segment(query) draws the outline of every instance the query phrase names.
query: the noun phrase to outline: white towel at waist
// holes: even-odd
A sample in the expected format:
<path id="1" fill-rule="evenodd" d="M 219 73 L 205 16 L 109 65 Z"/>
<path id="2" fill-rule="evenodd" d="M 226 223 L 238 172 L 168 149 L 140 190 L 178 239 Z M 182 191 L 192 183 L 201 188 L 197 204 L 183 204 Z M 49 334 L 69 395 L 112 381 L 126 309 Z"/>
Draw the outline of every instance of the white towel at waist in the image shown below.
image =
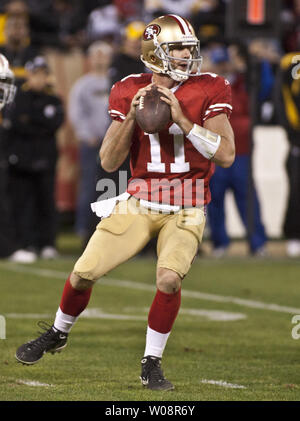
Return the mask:
<path id="1" fill-rule="evenodd" d="M 108 199 L 92 203 L 91 204 L 91 208 L 93 212 L 95 212 L 98 217 L 104 218 L 109 217 L 112 213 L 115 206 L 117 202 L 129 200 L 127 199 L 131 196 L 127 191 L 118 196 Z M 157 211 L 164 212 L 162 213 L 178 212 L 181 208 L 180 206 L 176 205 L 158 204 L 160 203 L 151 202 L 141 199 L 139 201 L 141 206 Z"/>
<path id="2" fill-rule="evenodd" d="M 92 210 L 98 217 L 103 218 L 109 217 L 113 211 L 114 208 L 117 202 L 123 201 L 128 199 L 130 196 L 130 194 L 126 192 L 118 196 L 108 199 L 91 203 L 91 208 Z"/>

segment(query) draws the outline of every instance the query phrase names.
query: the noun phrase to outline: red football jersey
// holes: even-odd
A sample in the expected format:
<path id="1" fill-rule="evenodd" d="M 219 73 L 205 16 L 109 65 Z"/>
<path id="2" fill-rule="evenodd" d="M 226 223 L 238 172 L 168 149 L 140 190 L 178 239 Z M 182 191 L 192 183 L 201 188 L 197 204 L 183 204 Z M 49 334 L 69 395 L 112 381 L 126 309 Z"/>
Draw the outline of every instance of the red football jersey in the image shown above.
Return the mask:
<path id="1" fill-rule="evenodd" d="M 133 135 L 130 153 L 130 162 L 132 177 L 129 181 L 128 192 L 138 198 L 153 202 L 187 207 L 192 206 L 201 206 L 210 202 L 209 181 L 214 171 L 214 164 L 197 151 L 178 126 L 174 123 L 170 122 L 166 129 L 154 134 L 147 134 L 136 124 Z M 212 73 L 203 73 L 202 75 L 189 78 L 172 89 L 180 104 L 183 112 L 190 121 L 203 127 L 204 121 L 221 113 L 226 113 L 229 118 L 232 109 L 231 100 L 231 90 L 229 82 L 223 78 Z M 109 101 L 109 113 L 112 119 L 122 122 L 129 111 L 131 102 L 134 96 L 139 89 L 151 83 L 152 75 L 145 73 L 130 75 L 115 84 L 112 88 Z"/>

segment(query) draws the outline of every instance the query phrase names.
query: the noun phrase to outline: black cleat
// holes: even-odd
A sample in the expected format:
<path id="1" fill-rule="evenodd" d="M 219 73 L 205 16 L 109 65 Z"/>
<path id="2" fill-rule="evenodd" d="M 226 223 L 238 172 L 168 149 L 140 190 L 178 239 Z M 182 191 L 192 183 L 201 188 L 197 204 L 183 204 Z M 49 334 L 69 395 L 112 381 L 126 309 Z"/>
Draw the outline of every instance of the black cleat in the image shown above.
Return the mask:
<path id="1" fill-rule="evenodd" d="M 47 323 L 43 322 L 38 322 L 38 326 L 45 331 L 44 333 L 40 332 L 41 336 L 22 345 L 18 348 L 16 352 L 15 357 L 20 363 L 27 365 L 31 365 L 36 363 L 42 358 L 44 353 L 49 352 L 53 354 L 60 351 L 66 347 L 67 343 L 68 333 L 63 332 L 55 329 Z"/>
<path id="2" fill-rule="evenodd" d="M 161 367 L 161 359 L 157 357 L 151 356 L 145 356 L 141 361 L 142 366 L 142 370 L 140 378 L 143 385 L 152 390 L 162 390 L 166 391 L 175 389 L 171 382 L 168 381 L 163 375 Z"/>

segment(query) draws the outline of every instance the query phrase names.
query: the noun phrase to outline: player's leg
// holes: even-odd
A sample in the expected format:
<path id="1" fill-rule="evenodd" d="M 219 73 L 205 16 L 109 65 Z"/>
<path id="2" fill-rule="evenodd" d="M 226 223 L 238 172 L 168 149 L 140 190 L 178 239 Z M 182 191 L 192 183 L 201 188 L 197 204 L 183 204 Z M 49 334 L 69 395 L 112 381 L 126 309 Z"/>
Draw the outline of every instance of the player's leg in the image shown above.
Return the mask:
<path id="1" fill-rule="evenodd" d="M 284 218 L 283 231 L 287 241 L 287 255 L 291 257 L 299 257 L 300 253 L 300 217 L 299 219 L 300 211 L 300 191 L 299 187 L 300 181 L 300 148 L 294 144 L 290 149 L 286 165 L 286 169 L 288 178 L 289 188 L 286 211 Z"/>
<path id="2" fill-rule="evenodd" d="M 94 283 L 102 276 L 121 263 L 127 260 L 139 252 L 151 238 L 148 220 L 141 215 L 136 215 L 130 212 L 127 214 L 114 214 L 109 217 L 102 220 L 90 240 L 83 254 L 76 263 L 72 272 L 65 284 L 59 308 L 58 308 L 53 326 L 35 340 L 25 344 L 18 348 L 16 355 L 17 360 L 25 364 L 33 364 L 40 360 L 45 352 L 56 352 L 62 349 L 66 345 L 68 334 L 78 317 L 87 306 L 89 301 Z"/>
<path id="3" fill-rule="evenodd" d="M 203 211 L 199 209 L 192 214 L 188 210 L 182 211 L 179 215 L 170 216 L 168 221 L 160 231 L 158 239 L 158 252 L 157 275 L 156 283 L 157 289 L 148 317 L 148 321 L 145 352 L 142 361 L 142 370 L 141 379 L 143 384 L 154 390 L 169 390 L 174 388 L 172 384 L 167 380 L 164 377 L 160 367 L 161 360 L 166 344 L 180 307 L 181 301 L 181 284 L 182 280 L 187 273 L 197 252 L 199 244 L 202 238 L 205 222 L 205 217 Z"/>
<path id="4" fill-rule="evenodd" d="M 87 307 L 94 283 L 102 276 L 120 264 L 138 253 L 147 243 L 151 237 L 148 225 L 148 221 L 140 215 L 127 214 L 129 215 L 113 215 L 109 218 L 103 220 L 98 226 L 95 232 L 88 243 L 84 252 L 75 265 L 72 273 L 65 284 L 60 305 L 56 315 L 54 325 L 57 329 L 65 332 L 69 332 L 83 310 Z"/>
<path id="5" fill-rule="evenodd" d="M 9 193 L 11 198 L 12 210 L 12 217 L 15 228 L 17 247 L 20 249 L 26 249 L 30 244 L 27 240 L 32 237 L 33 226 L 32 224 L 34 216 L 34 200 L 32 175 L 27 173 L 11 170 L 9 178 Z M 22 210 L 20 212 L 20 205 Z"/>
<path id="6" fill-rule="evenodd" d="M 232 179 L 234 195 L 238 210 L 243 223 L 246 229 L 251 252 L 251 253 L 256 254 L 262 253 L 267 240 L 264 227 L 261 218 L 260 206 L 255 187 L 253 187 L 251 203 L 251 210 L 249 207 L 249 165 L 250 157 L 245 155 L 236 157 L 235 163 L 233 165 L 232 172 L 233 174 Z M 253 216 L 253 220 L 250 227 L 249 222 L 249 211 L 251 211 Z"/>
<path id="7" fill-rule="evenodd" d="M 181 277 L 175 272 L 171 270 L 163 268 L 157 268 L 157 290 L 149 312 L 146 340 L 146 345 L 144 355 L 141 361 L 142 366 L 141 379 L 143 385 L 153 390 L 170 390 L 174 389 L 173 384 L 164 377 L 161 367 L 161 358 L 169 336 L 171 329 L 179 310 L 181 299 Z"/>
<path id="8" fill-rule="evenodd" d="M 39 229 L 37 243 L 42 258 L 47 258 L 47 254 L 51 258 L 56 257 L 57 253 L 55 249 L 56 245 L 57 221 L 57 215 L 55 201 L 55 170 L 50 170 L 42 173 L 35 180 L 35 204 Z"/>

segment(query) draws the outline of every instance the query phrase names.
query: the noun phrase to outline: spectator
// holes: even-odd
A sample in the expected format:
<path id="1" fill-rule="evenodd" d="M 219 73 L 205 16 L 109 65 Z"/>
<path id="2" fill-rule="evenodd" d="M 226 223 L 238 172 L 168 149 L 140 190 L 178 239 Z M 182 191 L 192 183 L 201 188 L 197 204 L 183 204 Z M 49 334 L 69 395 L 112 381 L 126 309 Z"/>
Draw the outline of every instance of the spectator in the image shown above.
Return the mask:
<path id="1" fill-rule="evenodd" d="M 76 231 L 85 244 L 94 230 L 93 222 L 96 220 L 89 204 L 97 200 L 96 189 L 97 172 L 99 171 L 99 149 L 105 133 L 110 122 L 107 110 L 108 106 L 108 97 L 110 89 L 110 82 L 108 76 L 108 68 L 110 64 L 113 51 L 112 47 L 108 44 L 102 41 L 97 41 L 90 46 L 88 50 L 88 56 L 90 67 L 90 72 L 80 78 L 74 85 L 70 94 L 69 107 L 69 117 L 75 131 L 76 136 L 79 141 L 79 156 L 81 173 L 79 187 L 76 217 Z"/>
<path id="2" fill-rule="evenodd" d="M 134 21 L 125 26 L 123 41 L 121 51 L 116 54 L 113 59 L 110 70 L 111 86 L 116 82 L 127 76 L 131 74 L 137 73 L 141 73 L 145 72 L 145 68 L 144 64 L 140 61 L 141 49 L 141 39 L 145 28 L 145 24 L 140 21 Z"/>
<path id="3" fill-rule="evenodd" d="M 34 58 L 38 54 L 38 50 L 32 46 L 30 42 L 28 18 L 23 14 L 13 14 L 7 16 L 5 23 L 5 43 L 0 48 L 0 53 L 7 57 L 16 79 L 17 86 L 20 86 L 25 80 L 25 70 L 24 66 L 26 62 Z"/>
<path id="4" fill-rule="evenodd" d="M 223 42 L 225 37 L 225 23 L 226 7 L 224 1 L 213 1 L 215 0 L 209 2 L 209 6 L 204 7 L 204 3 L 199 12 L 194 14 L 193 19 L 194 24 L 199 37 L 201 40 L 201 45 L 203 46 L 211 41 Z"/>
<path id="5" fill-rule="evenodd" d="M 33 250 L 43 258 L 54 258 L 57 254 L 55 247 L 56 225 L 56 216 L 54 196 L 55 171 L 57 155 L 55 133 L 63 121 L 63 112 L 61 100 L 56 96 L 48 85 L 49 69 L 43 57 L 39 56 L 26 64 L 26 70 L 28 74 L 28 80 L 19 88 L 13 106 L 5 112 L 3 124 L 5 140 L 5 146 L 9 167 L 9 181 L 14 221 L 16 233 L 20 248 Z"/>
<path id="6" fill-rule="evenodd" d="M 0 258 L 8 258 L 13 261 L 21 263 L 30 263 L 34 260 L 34 256 L 26 250 L 18 249 L 15 234 L 15 227 L 12 218 L 12 211 L 9 198 L 8 185 L 8 176 L 7 172 L 8 168 L 3 149 L 3 135 L 0 139 L 0 199 L 1 197 L 0 206 Z M 16 89 L 14 82 L 14 76 L 5 57 L 0 54 L 0 85 L 2 94 L 0 97 L 0 110 L 10 105 L 14 98 Z"/>
<path id="7" fill-rule="evenodd" d="M 204 7 L 210 3 L 216 3 L 216 0 L 181 0 L 182 1 L 174 0 L 145 0 L 145 9 L 149 19 L 154 18 L 166 14 L 170 14 L 168 13 L 179 15 L 188 19 L 191 19 L 192 13 L 196 11 L 203 6 L 202 3 L 204 3 Z"/>
<path id="8" fill-rule="evenodd" d="M 256 124 L 276 124 L 275 115 L 274 99 L 273 97 L 275 81 L 280 56 L 279 55 L 277 42 L 275 40 L 267 39 L 253 39 L 249 45 L 249 52 L 253 57 L 252 63 L 259 75 L 259 88 L 257 109 Z"/>
<path id="9" fill-rule="evenodd" d="M 297 51 L 300 40 L 300 0 L 292 0 L 288 1 L 286 0 L 283 4 L 283 9 L 281 13 L 281 24 L 283 37 L 282 38 L 283 44 L 283 48 L 286 52 L 290 52 Z"/>
<path id="10" fill-rule="evenodd" d="M 8 16 L 19 16 L 28 18 L 29 10 L 28 11 L 28 6 L 26 2 L 22 0 L 8 0 L 4 5 L 0 6 L 1 7 L 1 11 L 4 15 L 5 19 Z"/>
<path id="11" fill-rule="evenodd" d="M 283 124 L 286 130 L 290 146 L 289 152 L 286 165 L 289 184 L 289 193 L 284 223 L 283 228 L 285 236 L 287 239 L 287 255 L 291 257 L 300 257 L 300 76 L 299 67 L 300 49 L 296 52 L 290 52 L 281 59 L 280 70 L 280 75 L 279 86 L 281 87 L 282 101 L 282 105 L 280 115 L 283 116 Z M 296 60 L 293 60 L 296 56 Z"/>
<path id="12" fill-rule="evenodd" d="M 226 191 L 231 190 L 233 191 L 236 204 L 242 221 L 247 231 L 247 237 L 251 254 L 261 256 L 266 254 L 265 250 L 266 238 L 264 227 L 261 221 L 260 208 L 256 192 L 254 189 L 253 194 L 253 212 L 254 218 L 253 225 L 253 229 L 250 229 L 248 222 L 249 203 L 248 202 L 249 193 L 248 189 L 249 183 L 250 152 L 250 131 L 249 98 L 246 88 L 245 77 L 246 67 L 246 57 L 242 50 L 236 46 L 232 46 L 228 51 L 225 47 L 215 47 L 211 52 L 211 59 L 214 64 L 214 69 L 217 74 L 221 74 L 230 81 L 232 90 L 232 96 L 233 112 L 231 118 L 231 124 L 235 134 L 236 156 L 235 161 L 231 167 L 226 169 L 216 166 L 215 173 L 211 180 L 210 185 L 212 196 L 212 200 L 208 208 L 208 213 L 211 232 L 211 237 L 214 249 L 212 254 L 216 257 L 221 257 L 226 253 L 230 240 L 226 231 L 224 203 Z M 229 51 L 231 55 L 229 58 Z"/>
<path id="13" fill-rule="evenodd" d="M 31 44 L 38 48 L 51 47 L 61 49 L 68 49 L 74 47 L 81 46 L 85 43 L 84 33 L 87 17 L 85 14 L 80 0 L 70 1 L 72 0 L 43 0 L 43 2 L 36 0 L 27 0 L 26 6 L 30 29 Z M 25 3 L 20 0 L 13 0 L 13 3 Z M 14 15 L 16 8 L 14 7 Z"/>
<path id="14" fill-rule="evenodd" d="M 144 5 L 144 1 L 142 0 L 113 0 L 113 3 L 116 7 L 118 11 L 120 21 L 124 22 L 127 21 L 141 18 L 143 14 Z"/>
<path id="15" fill-rule="evenodd" d="M 25 1 L 21 0 L 11 0 L 6 2 L 8 3 L 0 10 L 4 13 L 1 16 L 2 23 L 0 27 L 0 45 L 3 45 L 5 42 L 5 36 L 4 32 L 5 24 L 7 17 L 17 17 L 24 18 L 28 23 L 29 28 L 28 33 L 28 39 L 30 39 L 31 45 L 35 44 L 34 35 L 32 32 L 32 25 L 34 26 L 36 22 L 35 17 L 37 14 L 37 10 L 41 16 L 41 10 L 45 10 L 47 8 L 49 0 L 44 1 L 42 8 L 32 4 L 29 0 Z M 45 26 L 44 21 L 40 24 Z M 49 18 L 49 10 L 47 10 L 48 16 Z"/>
<path id="16" fill-rule="evenodd" d="M 88 17 L 87 27 L 86 31 L 87 33 L 87 39 L 89 43 L 93 42 L 97 40 L 102 40 L 106 41 L 110 43 L 115 43 L 119 41 L 120 35 L 120 26 L 118 16 L 118 11 L 115 5 L 111 4 L 109 1 L 105 1 L 103 6 L 99 7 L 92 11 Z"/>
<path id="17" fill-rule="evenodd" d="M 58 39 L 58 46 L 64 49 L 67 49 L 84 45 L 85 39 L 84 32 L 84 28 L 86 24 L 86 18 L 81 12 L 80 4 L 71 0 L 53 0 L 53 9 L 52 18 L 56 25 L 54 26 Z"/>

